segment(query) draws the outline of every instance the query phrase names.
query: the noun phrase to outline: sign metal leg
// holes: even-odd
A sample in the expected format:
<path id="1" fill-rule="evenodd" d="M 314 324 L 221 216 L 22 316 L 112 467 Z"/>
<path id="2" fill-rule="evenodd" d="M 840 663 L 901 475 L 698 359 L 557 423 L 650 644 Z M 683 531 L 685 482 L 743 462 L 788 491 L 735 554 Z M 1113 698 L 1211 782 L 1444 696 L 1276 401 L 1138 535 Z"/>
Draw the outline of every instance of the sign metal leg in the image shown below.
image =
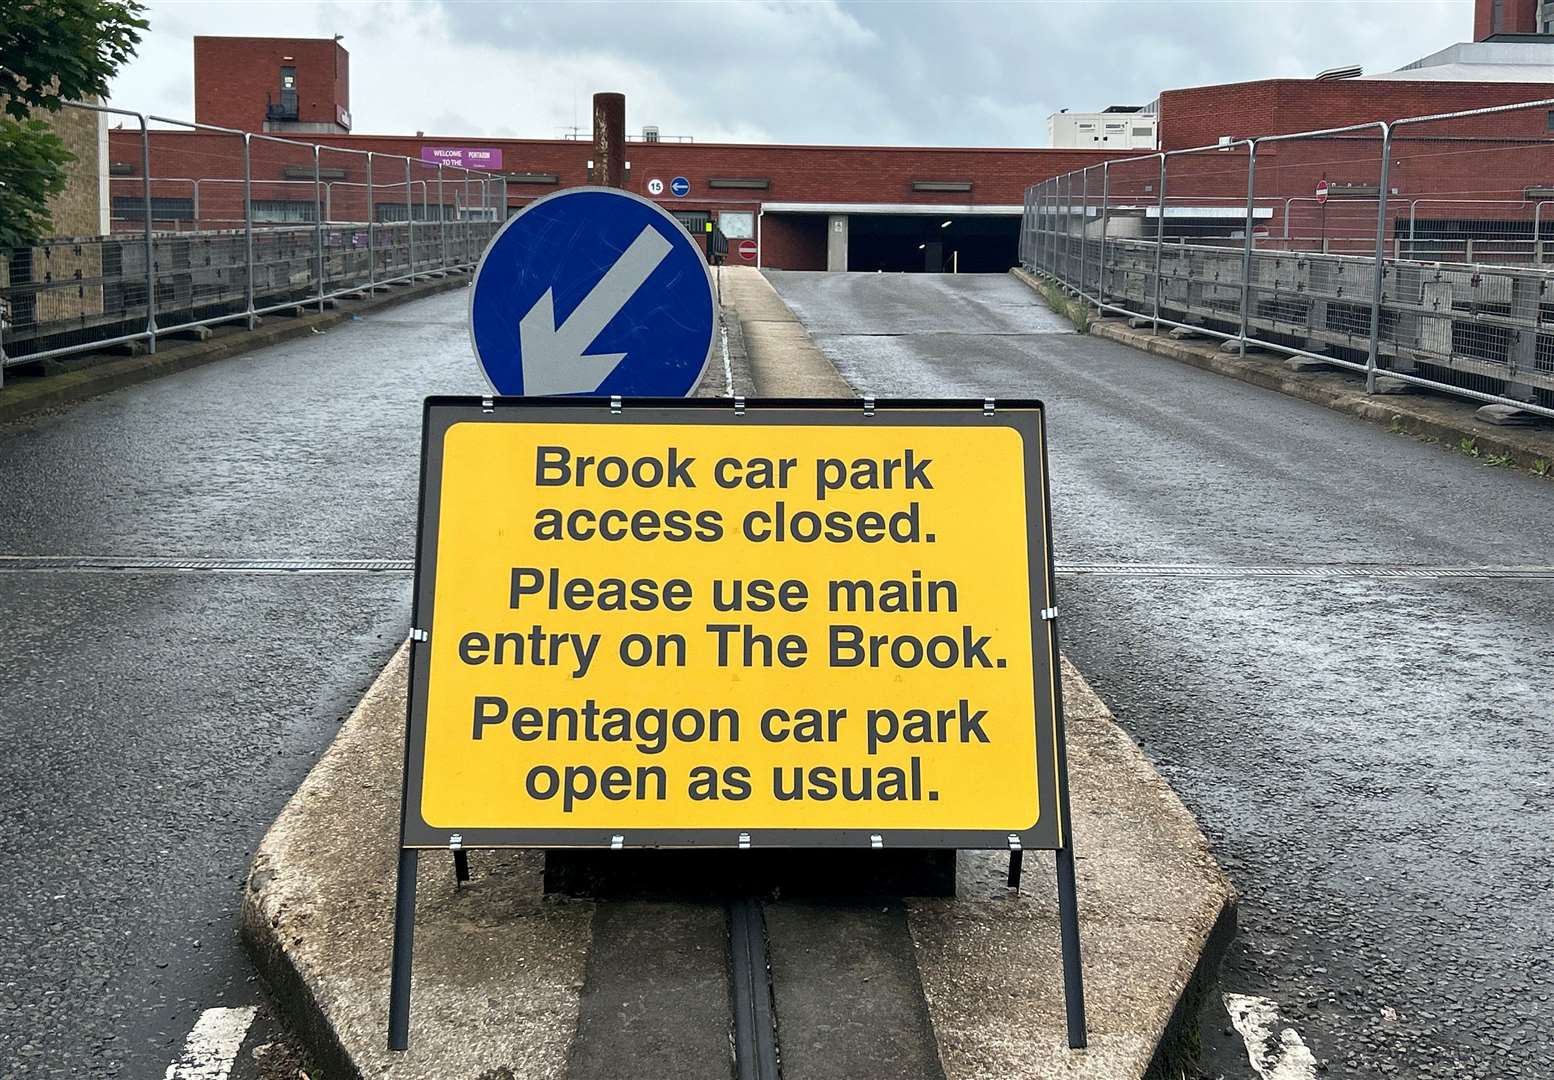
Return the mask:
<path id="1" fill-rule="evenodd" d="M 454 867 L 456 883 L 462 883 L 470 880 L 468 854 L 466 850 L 460 849 L 453 852 Z"/>
<path id="2" fill-rule="evenodd" d="M 1019 892 L 1023 862 L 1023 850 L 1017 849 L 1010 852 L 1007 883 L 1008 888 Z"/>
<path id="3" fill-rule="evenodd" d="M 1084 1002 L 1074 858 L 1072 848 L 1067 846 L 1056 850 L 1056 864 L 1068 1041 L 1070 1049 L 1084 1049 L 1087 1045 L 1087 1037 Z"/>
<path id="4" fill-rule="evenodd" d="M 412 955 L 418 861 L 418 849 L 405 848 L 400 851 L 398 865 L 391 972 L 388 1049 L 402 1052 L 408 1048 Z"/>

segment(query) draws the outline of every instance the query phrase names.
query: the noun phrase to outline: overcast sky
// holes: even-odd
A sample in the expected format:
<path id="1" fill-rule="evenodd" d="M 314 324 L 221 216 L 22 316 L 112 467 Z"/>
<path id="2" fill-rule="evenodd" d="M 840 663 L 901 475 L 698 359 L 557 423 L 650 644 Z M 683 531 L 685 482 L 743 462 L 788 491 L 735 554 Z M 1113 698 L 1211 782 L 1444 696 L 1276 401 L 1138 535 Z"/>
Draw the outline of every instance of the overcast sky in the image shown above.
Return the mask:
<path id="1" fill-rule="evenodd" d="M 591 93 L 614 89 L 626 93 L 628 131 L 650 124 L 704 141 L 1003 146 L 1044 145 L 1048 113 L 1149 102 L 1161 89 L 1272 77 L 1309 77 L 1324 68 L 1358 62 L 1368 73 L 1390 70 L 1471 35 L 1473 0 L 1029 0 L 1025 2 L 774 2 L 508 3 L 443 0 L 301 2 L 192 0 L 149 4 L 150 31 L 113 88 L 114 105 L 192 119 L 192 35 L 342 36 L 351 56 L 351 108 L 357 133 L 431 133 L 468 138 L 496 135 L 553 138 L 574 123 L 587 126 Z"/>

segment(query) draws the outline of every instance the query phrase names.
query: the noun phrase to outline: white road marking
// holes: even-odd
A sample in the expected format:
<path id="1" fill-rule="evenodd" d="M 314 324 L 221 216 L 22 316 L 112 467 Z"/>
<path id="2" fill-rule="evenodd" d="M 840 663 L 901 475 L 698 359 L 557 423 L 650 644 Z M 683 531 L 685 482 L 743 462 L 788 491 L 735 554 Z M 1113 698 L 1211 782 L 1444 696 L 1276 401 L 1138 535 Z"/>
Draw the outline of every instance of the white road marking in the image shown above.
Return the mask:
<path id="1" fill-rule="evenodd" d="M 1316 1073 L 1316 1060 L 1297 1032 L 1292 1027 L 1285 1027 L 1275 1036 L 1281 1017 L 1276 1003 L 1268 999 L 1249 995 L 1223 994 L 1223 1002 L 1235 1028 L 1241 1035 L 1247 1048 L 1250 1064 L 1261 1080 L 1314 1080 Z"/>
<path id="2" fill-rule="evenodd" d="M 168 1067 L 163 1080 L 226 1080 L 256 1013 L 256 1006 L 231 1008 L 214 1008 L 206 1010 L 191 1030 L 179 1059 Z"/>

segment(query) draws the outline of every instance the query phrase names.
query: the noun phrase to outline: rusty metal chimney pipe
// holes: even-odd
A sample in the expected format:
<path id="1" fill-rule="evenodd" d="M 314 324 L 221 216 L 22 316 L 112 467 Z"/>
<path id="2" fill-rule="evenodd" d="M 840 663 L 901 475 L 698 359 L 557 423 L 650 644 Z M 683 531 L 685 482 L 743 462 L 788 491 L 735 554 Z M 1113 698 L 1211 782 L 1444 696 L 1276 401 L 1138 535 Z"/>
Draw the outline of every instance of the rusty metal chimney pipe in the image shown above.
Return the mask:
<path id="1" fill-rule="evenodd" d="M 626 148 L 625 133 L 625 95 L 620 93 L 604 92 L 593 95 L 593 168 L 589 176 L 590 184 L 619 188 L 624 187 L 624 169 Z"/>

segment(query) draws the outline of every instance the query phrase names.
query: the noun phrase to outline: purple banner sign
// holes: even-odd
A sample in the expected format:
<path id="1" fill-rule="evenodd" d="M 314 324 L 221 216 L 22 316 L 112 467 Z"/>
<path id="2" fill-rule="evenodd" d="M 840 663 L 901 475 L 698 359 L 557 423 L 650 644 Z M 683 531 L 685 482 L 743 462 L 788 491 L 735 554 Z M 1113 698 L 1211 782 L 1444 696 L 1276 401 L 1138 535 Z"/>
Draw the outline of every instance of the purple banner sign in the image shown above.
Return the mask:
<path id="1" fill-rule="evenodd" d="M 502 149 L 496 148 L 447 147 L 421 147 L 420 159 L 425 162 L 472 169 L 498 170 L 502 168 Z"/>

